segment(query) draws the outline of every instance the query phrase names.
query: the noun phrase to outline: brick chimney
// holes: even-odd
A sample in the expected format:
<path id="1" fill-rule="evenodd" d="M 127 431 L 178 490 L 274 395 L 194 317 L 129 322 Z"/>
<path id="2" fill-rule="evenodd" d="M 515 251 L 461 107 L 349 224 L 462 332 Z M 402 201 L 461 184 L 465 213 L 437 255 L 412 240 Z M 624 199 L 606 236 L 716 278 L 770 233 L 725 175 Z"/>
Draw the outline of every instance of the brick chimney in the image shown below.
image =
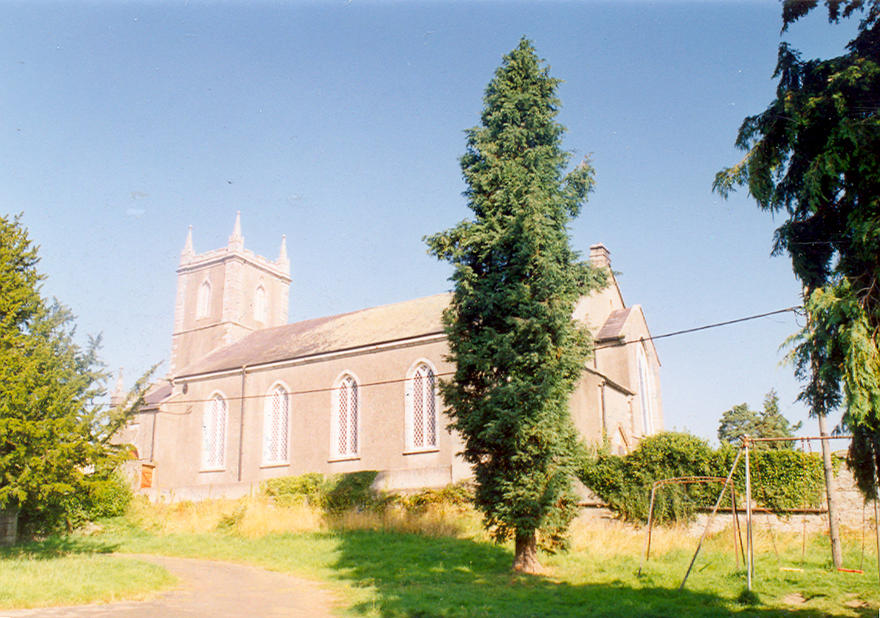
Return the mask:
<path id="1" fill-rule="evenodd" d="M 590 261 L 592 266 L 599 268 L 610 268 L 610 252 L 603 244 L 599 243 L 590 247 Z"/>

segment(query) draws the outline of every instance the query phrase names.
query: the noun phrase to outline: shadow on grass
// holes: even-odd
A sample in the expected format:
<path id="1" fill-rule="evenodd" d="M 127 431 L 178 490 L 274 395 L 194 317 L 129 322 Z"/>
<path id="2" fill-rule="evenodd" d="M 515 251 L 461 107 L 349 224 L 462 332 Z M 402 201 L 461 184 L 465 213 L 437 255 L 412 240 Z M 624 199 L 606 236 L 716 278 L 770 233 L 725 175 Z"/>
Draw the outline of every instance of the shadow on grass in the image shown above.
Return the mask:
<path id="1" fill-rule="evenodd" d="M 382 616 L 619 616 L 714 616 L 737 615 L 770 616 L 827 616 L 827 612 L 794 608 L 770 609 L 759 605 L 743 606 L 714 594 L 647 585 L 617 581 L 601 584 L 560 582 L 550 577 L 516 575 L 511 572 L 512 555 L 506 548 L 468 540 L 366 531 L 338 532 L 340 555 L 334 567 L 342 578 L 375 591 L 377 600 L 355 606 L 350 610 L 359 614 L 378 614 Z M 864 615 L 874 615 L 866 609 Z"/>
<path id="2" fill-rule="evenodd" d="M 33 560 L 50 559 L 73 554 L 104 554 L 111 553 L 118 548 L 118 543 L 112 543 L 95 538 L 75 536 L 53 536 L 42 540 L 19 543 L 15 545 L 0 547 L 0 559 L 6 559 L 25 558 Z"/>

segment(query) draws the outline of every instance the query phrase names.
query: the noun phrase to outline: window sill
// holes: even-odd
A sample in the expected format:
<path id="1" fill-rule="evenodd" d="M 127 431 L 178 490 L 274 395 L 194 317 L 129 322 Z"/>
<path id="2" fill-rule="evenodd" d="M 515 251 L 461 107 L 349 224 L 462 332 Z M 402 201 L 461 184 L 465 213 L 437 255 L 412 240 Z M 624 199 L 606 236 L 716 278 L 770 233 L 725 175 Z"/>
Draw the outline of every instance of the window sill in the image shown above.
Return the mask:
<path id="1" fill-rule="evenodd" d="M 199 470 L 199 473 L 209 473 L 224 472 L 226 471 L 225 467 L 220 467 L 222 468 L 204 468 Z"/>
<path id="2" fill-rule="evenodd" d="M 345 455 L 333 456 L 328 459 L 328 463 L 347 461 L 359 460 L 360 458 L 359 454 L 352 454 L 350 455 Z"/>
<path id="3" fill-rule="evenodd" d="M 260 466 L 261 469 L 268 468 L 274 468 L 287 467 L 291 464 L 287 461 L 285 462 L 262 463 Z"/>
<path id="4" fill-rule="evenodd" d="M 414 455 L 431 453 L 435 453 L 439 452 L 439 448 L 435 446 L 417 449 L 410 449 L 403 451 L 402 455 Z"/>

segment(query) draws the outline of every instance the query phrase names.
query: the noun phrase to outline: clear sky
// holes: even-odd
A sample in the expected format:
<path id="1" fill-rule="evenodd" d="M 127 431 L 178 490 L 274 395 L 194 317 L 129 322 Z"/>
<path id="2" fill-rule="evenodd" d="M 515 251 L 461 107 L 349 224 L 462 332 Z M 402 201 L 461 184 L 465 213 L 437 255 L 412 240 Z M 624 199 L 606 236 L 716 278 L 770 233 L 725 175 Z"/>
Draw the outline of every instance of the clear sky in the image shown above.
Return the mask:
<path id="1" fill-rule="evenodd" d="M 479 122 L 483 91 L 503 56 L 527 35 L 562 83 L 560 120 L 568 129 L 564 144 L 578 158 L 591 153 L 598 186 L 571 231 L 574 245 L 585 253 L 597 241 L 609 247 L 626 302 L 643 306 L 654 335 L 797 305 L 800 293 L 786 257 L 770 258 L 774 221 L 740 193 L 725 202 L 710 192 L 715 172 L 741 158 L 732 145 L 743 117 L 762 111 L 774 95 L 773 73 L 780 36 L 780 6 L 769 1 L 641 2 L 346 2 L 5 2 L 0 5 L 0 213 L 19 213 L 41 251 L 45 290 L 73 309 L 81 333 L 104 334 L 103 358 L 111 368 L 124 367 L 127 383 L 170 352 L 177 263 L 190 224 L 197 253 L 224 246 L 240 209 L 246 248 L 274 258 L 285 233 L 292 266 L 291 322 L 447 291 L 450 268 L 427 255 L 422 238 L 468 217 L 458 161 L 466 145 L 463 131 Z M 737 402 L 758 407 L 769 388 L 779 389 L 783 412 L 792 420 L 805 419 L 790 368 L 781 366 L 780 343 L 798 327 L 794 315 L 783 315 L 658 341 L 666 426 L 714 439 L 720 414 Z M 809 57 L 840 54 L 854 24 L 829 25 L 819 11 L 784 36 Z"/>

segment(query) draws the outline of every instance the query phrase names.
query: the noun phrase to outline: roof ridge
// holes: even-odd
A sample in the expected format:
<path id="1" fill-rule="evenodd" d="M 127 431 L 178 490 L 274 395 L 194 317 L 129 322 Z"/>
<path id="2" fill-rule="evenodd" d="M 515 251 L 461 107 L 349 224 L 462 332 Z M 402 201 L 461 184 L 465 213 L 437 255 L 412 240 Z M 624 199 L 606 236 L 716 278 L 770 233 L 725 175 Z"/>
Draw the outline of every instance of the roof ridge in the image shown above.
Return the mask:
<path id="1" fill-rule="evenodd" d="M 391 340 L 402 340 L 442 331 L 440 319 L 442 312 L 441 303 L 447 306 L 450 294 L 446 292 L 328 316 L 317 317 L 268 328 L 252 331 L 237 341 L 217 348 L 195 360 L 178 372 L 177 376 L 196 375 L 216 370 L 216 366 L 249 364 L 244 357 L 260 358 L 260 364 L 277 361 L 282 357 L 297 356 L 346 348 L 348 343 L 356 343 L 355 347 Z M 332 330 L 324 326 L 336 323 Z M 402 329 L 399 336 L 393 331 Z"/>

